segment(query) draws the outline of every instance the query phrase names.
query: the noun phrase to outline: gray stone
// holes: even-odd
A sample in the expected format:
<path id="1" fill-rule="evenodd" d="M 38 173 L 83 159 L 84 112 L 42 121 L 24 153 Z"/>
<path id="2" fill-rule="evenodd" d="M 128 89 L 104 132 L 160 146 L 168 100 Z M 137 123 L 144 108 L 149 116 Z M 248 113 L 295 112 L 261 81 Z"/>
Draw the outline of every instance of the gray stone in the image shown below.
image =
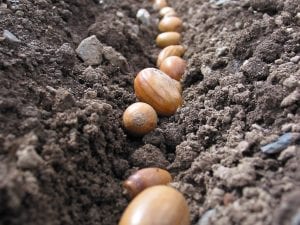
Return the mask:
<path id="1" fill-rule="evenodd" d="M 151 24 L 150 15 L 150 14 L 146 9 L 142 8 L 143 9 L 139 9 L 136 15 L 136 18 L 143 24 L 147 26 L 149 26 Z"/>
<path id="2" fill-rule="evenodd" d="M 268 144 L 261 147 L 261 151 L 267 154 L 272 154 L 280 152 L 285 149 L 290 145 L 294 143 L 300 139 L 300 134 L 298 133 L 286 133 L 282 135 L 278 138 L 278 139 Z"/>
<path id="3" fill-rule="evenodd" d="M 14 34 L 7 30 L 4 30 L 3 35 L 4 38 L 11 42 L 20 43 L 21 41 L 21 40 L 17 38 Z"/>
<path id="4" fill-rule="evenodd" d="M 102 61 L 102 49 L 103 47 L 101 43 L 94 34 L 91 36 L 85 39 L 81 42 L 76 50 L 76 52 L 81 59 L 88 65 L 99 65 Z"/>
<path id="5" fill-rule="evenodd" d="M 226 46 L 222 46 L 224 47 L 220 47 L 216 49 L 216 56 L 219 57 L 227 55 L 229 51 L 229 48 Z"/>
<path id="6" fill-rule="evenodd" d="M 207 225 L 212 224 L 210 223 L 212 218 L 215 217 L 216 213 L 216 209 L 212 209 L 207 211 L 202 215 L 202 216 L 197 223 L 197 225 Z"/>
<path id="7" fill-rule="evenodd" d="M 292 75 L 291 76 L 285 79 L 283 83 L 284 86 L 288 88 L 292 88 L 291 89 L 296 87 L 298 84 L 298 80 L 296 76 Z"/>
<path id="8" fill-rule="evenodd" d="M 34 146 L 28 146 L 23 149 L 18 151 L 17 152 L 16 154 L 18 158 L 17 162 L 17 166 L 22 169 L 33 169 L 35 168 L 42 163 L 43 163 L 43 160 L 37 153 Z"/>
<path id="9" fill-rule="evenodd" d="M 298 63 L 300 60 L 300 56 L 298 55 L 293 57 L 289 60 L 294 63 Z"/>
<path id="10" fill-rule="evenodd" d="M 296 90 L 291 93 L 286 97 L 282 100 L 281 105 L 281 107 L 288 107 L 296 103 L 300 100 L 300 92 L 298 88 Z"/>

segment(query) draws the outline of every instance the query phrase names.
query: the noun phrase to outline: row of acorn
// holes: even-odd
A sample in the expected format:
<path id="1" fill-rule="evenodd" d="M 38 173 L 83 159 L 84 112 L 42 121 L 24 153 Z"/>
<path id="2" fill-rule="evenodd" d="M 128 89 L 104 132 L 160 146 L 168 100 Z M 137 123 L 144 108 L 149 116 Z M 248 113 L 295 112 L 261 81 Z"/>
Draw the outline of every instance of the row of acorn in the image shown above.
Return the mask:
<path id="1" fill-rule="evenodd" d="M 157 67 L 160 69 L 152 68 L 148 68 L 144 69 L 138 73 L 134 81 L 134 88 L 136 96 L 140 101 L 129 106 L 125 111 L 123 115 L 123 122 L 124 126 L 128 132 L 134 135 L 139 136 L 146 134 L 156 128 L 157 124 L 157 114 L 163 116 L 172 116 L 182 104 L 181 87 L 180 80 L 186 68 L 186 62 L 180 57 L 185 53 L 185 48 L 179 44 L 181 40 L 182 20 L 178 18 L 174 9 L 168 6 L 166 0 L 155 0 L 153 4 L 154 8 L 160 11 L 161 18 L 158 27 L 162 33 L 157 36 L 156 42 L 158 46 L 163 48 L 159 54 L 157 61 Z M 129 177 L 123 184 L 126 191 L 133 199 L 124 212 L 119 222 L 119 225 L 190 225 L 190 215 L 187 202 L 181 193 L 168 185 L 173 179 L 168 171 L 157 168 L 145 168 L 138 171 Z"/>
<path id="2" fill-rule="evenodd" d="M 186 68 L 186 62 L 181 58 L 185 52 L 185 48 L 180 44 L 181 40 L 181 33 L 183 26 L 182 20 L 176 16 L 176 13 L 174 9 L 167 6 L 166 0 L 156 0 L 154 3 L 154 8 L 159 9 L 160 15 L 162 18 L 157 26 L 161 32 L 156 39 L 156 43 L 159 47 L 163 48 L 160 52 L 157 59 L 157 68 L 147 68 L 140 71 L 137 75 L 134 81 L 134 86 L 135 94 L 140 102 L 135 103 L 129 106 L 125 111 L 123 115 L 123 124 L 126 130 L 131 134 L 137 136 L 145 135 L 156 128 L 158 119 L 157 114 L 161 116 L 172 116 L 182 104 L 182 90 L 180 80 Z"/>

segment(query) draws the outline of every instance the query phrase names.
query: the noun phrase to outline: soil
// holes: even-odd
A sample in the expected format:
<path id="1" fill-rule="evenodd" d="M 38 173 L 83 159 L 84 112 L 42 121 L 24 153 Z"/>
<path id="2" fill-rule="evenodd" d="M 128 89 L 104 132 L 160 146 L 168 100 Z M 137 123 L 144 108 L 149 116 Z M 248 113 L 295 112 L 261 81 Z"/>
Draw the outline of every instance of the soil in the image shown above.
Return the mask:
<path id="1" fill-rule="evenodd" d="M 7 225 L 25 224 L 29 225 L 90 224 L 112 225 L 117 223 L 129 200 L 123 193 L 121 184 L 132 172 L 140 168 L 154 166 L 168 169 L 174 177 L 173 185 L 185 195 L 191 211 L 191 224 L 288 225 L 299 225 L 300 211 L 300 152 L 298 143 L 293 143 L 281 152 L 269 155 L 261 152 L 260 147 L 273 141 L 286 132 L 300 133 L 299 95 L 300 61 L 300 0 L 175 0 L 170 2 L 184 21 L 183 44 L 189 48 L 184 56 L 189 65 L 182 81 L 184 104 L 173 117 L 160 117 L 157 129 L 141 138 L 130 137 L 123 129 L 121 121 L 122 114 L 126 107 L 137 101 L 133 89 L 133 79 L 141 69 L 154 66 L 159 49 L 155 45 L 157 13 L 153 10 L 150 1 L 134 0 L 13 0 L 1 0 L 0 5 L 0 28 L 14 34 L 21 42 L 6 38 L 0 42 L 0 224 Z M 114 65 L 106 58 L 100 65 L 89 67 L 78 57 L 75 51 L 81 41 L 94 34 L 103 45 L 112 47 L 127 60 L 123 66 Z M 142 25 L 136 18 L 136 11 L 145 7 L 151 14 L 153 22 L 150 26 Z"/>

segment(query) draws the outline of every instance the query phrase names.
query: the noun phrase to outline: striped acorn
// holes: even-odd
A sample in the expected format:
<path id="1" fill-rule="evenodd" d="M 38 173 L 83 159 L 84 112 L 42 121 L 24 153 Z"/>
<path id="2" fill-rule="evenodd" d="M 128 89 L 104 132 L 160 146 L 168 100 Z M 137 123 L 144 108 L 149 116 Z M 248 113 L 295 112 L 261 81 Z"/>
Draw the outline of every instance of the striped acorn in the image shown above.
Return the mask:
<path id="1" fill-rule="evenodd" d="M 188 205 L 184 197 L 180 192 L 173 188 L 168 186 L 162 185 L 156 185 L 158 186 L 149 187 L 143 191 L 133 199 L 125 210 L 120 220 L 119 225 L 190 225 L 190 214 L 189 210 Z"/>
<path id="2" fill-rule="evenodd" d="M 177 84 L 175 83 L 173 79 L 161 71 L 155 68 L 146 68 L 139 72 L 134 81 L 134 85 L 135 93 L 138 99 L 143 102 L 147 103 L 152 106 L 159 115 L 165 116 L 169 116 L 173 115 L 176 111 L 182 104 L 182 97 Z"/>
<path id="3" fill-rule="evenodd" d="M 177 56 L 182 57 L 186 50 L 182 45 L 171 45 L 161 50 L 158 56 L 157 63 L 157 67 L 160 67 L 160 65 L 167 57 L 172 56 Z"/>

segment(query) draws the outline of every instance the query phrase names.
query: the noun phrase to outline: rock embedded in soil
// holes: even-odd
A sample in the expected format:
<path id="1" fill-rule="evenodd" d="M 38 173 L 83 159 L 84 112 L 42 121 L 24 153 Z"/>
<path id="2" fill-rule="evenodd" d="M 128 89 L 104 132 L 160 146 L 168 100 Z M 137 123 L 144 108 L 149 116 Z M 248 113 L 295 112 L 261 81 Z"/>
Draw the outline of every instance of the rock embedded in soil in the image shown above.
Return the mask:
<path id="1" fill-rule="evenodd" d="M 210 225 L 211 223 L 211 219 L 215 216 L 216 212 L 216 209 L 211 209 L 207 211 L 201 216 L 201 217 L 197 223 L 197 225 Z"/>
<path id="2" fill-rule="evenodd" d="M 272 154 L 277 153 L 285 149 L 290 145 L 295 143 L 296 142 L 300 139 L 300 134 L 298 133 L 286 133 L 281 136 L 275 141 L 266 145 L 261 147 L 262 152 L 266 153 L 267 154 Z"/>
<path id="3" fill-rule="evenodd" d="M 17 154 L 18 161 L 17 159 L 17 166 L 22 169 L 33 169 L 43 163 L 43 159 L 38 155 L 34 147 L 35 146 L 28 146 L 23 149 L 19 151 L 15 154 Z"/>
<path id="4" fill-rule="evenodd" d="M 150 14 L 146 9 L 142 8 L 143 9 L 139 9 L 136 15 L 136 18 L 143 24 L 147 26 L 149 26 L 151 23 L 151 18 Z"/>
<path id="5" fill-rule="evenodd" d="M 93 35 L 89 37 L 81 41 L 81 42 L 76 50 L 76 52 L 81 59 L 88 65 L 97 65 L 101 64 L 102 60 L 103 60 L 102 55 L 102 45 L 95 35 Z"/>
<path id="6" fill-rule="evenodd" d="M 300 91 L 298 87 L 296 90 L 291 93 L 286 97 L 283 99 L 280 105 L 282 107 L 288 107 L 299 102 L 300 98 Z"/>
<path id="7" fill-rule="evenodd" d="M 14 34 L 7 30 L 4 30 L 3 35 L 4 38 L 11 42 L 18 43 L 22 42 L 21 41 L 21 40 L 17 38 Z"/>

